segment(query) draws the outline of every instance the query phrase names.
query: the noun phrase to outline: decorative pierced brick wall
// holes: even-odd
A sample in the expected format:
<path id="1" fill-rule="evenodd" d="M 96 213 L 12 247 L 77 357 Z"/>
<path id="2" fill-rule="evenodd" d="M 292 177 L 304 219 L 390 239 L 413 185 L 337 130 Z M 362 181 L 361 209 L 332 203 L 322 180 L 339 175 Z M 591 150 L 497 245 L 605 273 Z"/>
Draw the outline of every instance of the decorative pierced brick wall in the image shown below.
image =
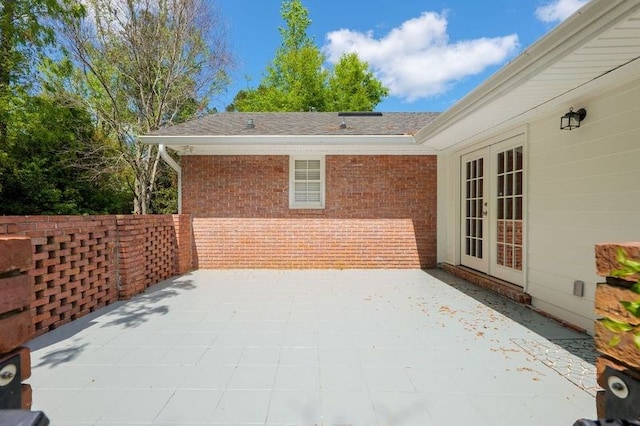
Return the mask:
<path id="1" fill-rule="evenodd" d="M 596 321 L 595 338 L 596 348 L 600 354 L 596 362 L 598 383 L 604 390 L 597 394 L 598 418 L 640 419 L 640 359 L 640 349 L 634 345 L 634 332 L 619 333 L 620 341 L 617 345 L 611 343 L 615 333 Z M 606 282 L 597 284 L 595 299 L 595 308 L 597 316 L 637 326 L 640 325 L 640 319 L 634 316 L 621 305 L 620 301 L 636 302 L 640 300 L 640 295 L 630 290 L 631 285 L 640 279 L 640 276 L 632 276 L 621 279 L 612 277 L 612 272 L 620 268 L 616 258 L 618 248 L 624 249 L 629 259 L 640 260 L 640 242 L 618 244 L 614 243 L 604 243 L 595 245 L 597 274 L 606 278 Z M 627 388 L 627 396 L 623 398 L 616 396 L 615 387 L 621 384 L 610 380 L 612 374 L 617 379 L 622 379 Z"/>
<path id="2" fill-rule="evenodd" d="M 30 306 L 30 314 L 36 336 L 112 303 L 121 297 L 127 298 L 166 278 L 183 273 L 191 269 L 190 249 L 178 256 L 178 233 L 184 236 L 180 239 L 185 244 L 191 233 L 189 216 L 10 216 L 0 217 L 0 234 L 21 235 L 31 237 L 33 267 L 28 274 L 33 285 L 34 299 Z"/>
<path id="3" fill-rule="evenodd" d="M 140 293 L 150 286 L 177 274 L 179 270 L 178 241 L 173 218 L 169 216 L 117 216 L 118 242 L 119 259 L 118 268 L 121 285 L 119 291 L 119 298 L 126 299 Z"/>
<path id="4" fill-rule="evenodd" d="M 34 332 L 30 314 L 30 305 L 33 299 L 32 283 L 27 272 L 32 267 L 31 250 L 31 243 L 28 237 L 0 236 L 0 365 L 9 376 L 3 377 L 0 404 L 0 410 L 7 409 L 31 409 L 32 390 L 29 384 L 20 383 L 31 376 L 31 361 L 29 348 L 20 346 L 29 340 Z M 16 371 L 11 371 L 9 366 L 13 366 Z"/>
<path id="5" fill-rule="evenodd" d="M 326 156 L 326 189 L 325 208 L 320 210 L 303 210 L 289 209 L 289 156 L 184 156 L 182 160 L 183 176 L 183 212 L 193 215 L 194 254 L 200 268 L 427 268 L 436 266 L 436 197 L 437 161 L 435 156 Z"/>
<path id="6" fill-rule="evenodd" d="M 116 246 L 115 242 L 116 226 L 113 216 L 40 216 L 12 217 L 0 217 L 0 232 L 6 231 L 31 237 L 33 260 L 33 268 L 29 271 L 34 287 L 34 300 L 31 307 L 36 336 L 50 330 L 118 300 L 115 263 Z"/>

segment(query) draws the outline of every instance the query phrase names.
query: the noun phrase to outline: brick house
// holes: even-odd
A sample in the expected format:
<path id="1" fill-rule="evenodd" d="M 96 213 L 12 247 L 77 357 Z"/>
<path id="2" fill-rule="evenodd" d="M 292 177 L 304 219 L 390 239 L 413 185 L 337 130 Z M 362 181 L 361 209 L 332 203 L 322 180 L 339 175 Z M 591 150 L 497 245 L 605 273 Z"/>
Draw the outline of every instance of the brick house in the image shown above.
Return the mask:
<path id="1" fill-rule="evenodd" d="M 145 138 L 149 143 L 160 143 L 178 152 L 181 158 L 181 211 L 192 216 L 196 257 L 199 268 L 427 268 L 436 266 L 436 209 L 437 159 L 433 151 L 415 144 L 413 135 L 435 118 L 435 113 L 234 113 L 213 114 L 193 121 L 163 129 Z"/>
<path id="2" fill-rule="evenodd" d="M 218 134 L 204 128 L 215 116 L 148 135 L 147 142 L 162 144 L 181 153 L 184 178 L 184 213 L 192 213 L 201 267 L 433 267 L 436 263 L 467 278 L 504 283 L 505 288 L 530 298 L 534 307 L 591 332 L 595 289 L 598 280 L 593 263 L 593 245 L 606 241 L 640 241 L 640 119 L 640 1 L 592 0 L 443 113 L 385 113 L 377 117 L 342 117 L 337 114 L 301 113 L 277 132 L 270 128 L 269 115 L 218 115 L 227 127 Z M 317 208 L 300 208 L 292 192 L 299 158 L 301 169 L 315 167 L 324 172 Z M 587 113 L 566 129 L 560 129 L 561 120 L 582 109 Z"/>

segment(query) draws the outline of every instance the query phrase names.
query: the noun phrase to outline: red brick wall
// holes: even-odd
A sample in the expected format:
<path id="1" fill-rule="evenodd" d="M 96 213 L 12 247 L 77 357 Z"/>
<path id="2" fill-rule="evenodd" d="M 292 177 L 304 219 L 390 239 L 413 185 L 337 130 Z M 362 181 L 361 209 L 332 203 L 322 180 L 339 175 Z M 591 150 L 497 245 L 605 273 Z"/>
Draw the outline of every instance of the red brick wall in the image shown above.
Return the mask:
<path id="1" fill-rule="evenodd" d="M 196 268 L 197 263 L 195 258 L 192 256 L 193 248 L 193 233 L 191 223 L 191 215 L 173 215 L 173 225 L 175 230 L 177 249 L 177 259 L 176 274 L 183 274 Z"/>
<path id="2" fill-rule="evenodd" d="M 0 236 L 0 365 L 13 364 L 16 359 L 20 359 L 20 367 L 19 374 L 5 382 L 1 391 L 3 398 L 0 398 L 0 410 L 9 409 L 31 409 L 32 391 L 30 385 L 22 383 L 18 386 L 16 381 L 22 382 L 31 376 L 31 366 L 30 349 L 26 347 L 19 347 L 30 339 L 33 334 L 33 327 L 30 314 L 30 306 L 33 299 L 33 287 L 27 272 L 32 266 L 31 242 L 28 237 Z"/>
<path id="3" fill-rule="evenodd" d="M 33 260 L 33 268 L 28 272 L 34 284 L 35 299 L 31 305 L 32 317 L 36 336 L 47 331 L 109 304 L 117 299 L 117 287 L 115 270 L 115 233 L 116 225 L 112 216 L 41 216 L 11 217 L 0 217 L 0 231 L 31 237 Z"/>
<path id="4" fill-rule="evenodd" d="M 169 216 L 117 216 L 119 271 L 121 283 L 127 283 L 119 288 L 119 295 L 120 299 L 127 299 L 151 286 L 176 274 L 179 262 L 177 238 L 173 217 Z"/>
<path id="5" fill-rule="evenodd" d="M 289 156 L 184 156 L 182 160 L 183 170 L 183 212 L 192 215 L 195 248 L 200 268 L 418 268 L 434 267 L 436 262 L 436 156 L 326 156 L 326 208 L 321 210 L 289 210 Z"/>
<path id="6" fill-rule="evenodd" d="M 174 223 L 181 223 L 182 233 L 190 234 L 188 216 L 0 216 L 0 234 L 24 235 L 31 238 L 33 268 L 28 272 L 34 288 L 34 300 L 31 304 L 31 319 L 38 335 L 116 301 L 121 297 L 127 298 L 164 279 L 190 270 L 190 259 L 178 257 L 178 240 Z M 191 255 L 188 250 L 183 256 Z"/>

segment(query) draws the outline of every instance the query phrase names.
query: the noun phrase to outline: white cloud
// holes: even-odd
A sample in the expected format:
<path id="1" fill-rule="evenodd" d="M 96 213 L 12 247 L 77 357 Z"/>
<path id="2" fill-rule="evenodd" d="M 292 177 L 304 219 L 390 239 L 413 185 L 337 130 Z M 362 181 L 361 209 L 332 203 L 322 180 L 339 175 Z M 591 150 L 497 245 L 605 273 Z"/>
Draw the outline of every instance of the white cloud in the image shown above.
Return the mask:
<path id="1" fill-rule="evenodd" d="M 486 67 L 502 63 L 518 49 L 518 37 L 514 34 L 503 37 L 474 39 L 450 43 L 447 31 L 447 21 L 444 15 L 432 12 L 425 12 L 419 17 L 406 21 L 381 38 L 375 38 L 373 32 L 363 33 L 346 29 L 331 32 L 327 34 L 324 50 L 330 62 L 335 63 L 343 53 L 356 52 L 362 60 L 367 62 L 385 86 L 389 87 L 391 95 L 401 97 L 408 101 L 432 97 L 446 92 L 455 82 L 483 71 Z"/>
<path id="2" fill-rule="evenodd" d="M 588 2 L 590 0 L 554 0 L 538 7 L 535 12 L 537 18 L 543 22 L 558 22 L 563 21 Z"/>

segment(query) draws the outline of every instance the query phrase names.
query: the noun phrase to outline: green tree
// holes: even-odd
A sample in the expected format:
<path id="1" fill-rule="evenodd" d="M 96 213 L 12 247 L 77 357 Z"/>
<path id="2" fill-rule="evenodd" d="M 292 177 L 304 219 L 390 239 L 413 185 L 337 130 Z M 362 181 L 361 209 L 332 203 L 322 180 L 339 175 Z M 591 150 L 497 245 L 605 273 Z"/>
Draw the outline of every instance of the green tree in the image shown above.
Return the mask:
<path id="1" fill-rule="evenodd" d="M 11 114 L 20 104 L 20 99 L 14 99 L 24 93 L 32 80 L 31 72 L 44 48 L 52 44 L 55 40 L 54 31 L 51 24 L 56 18 L 67 22 L 82 15 L 84 10 L 80 3 L 72 0 L 3 0 L 0 4 L 0 147 L 4 145 L 7 141 L 8 124 L 11 119 Z"/>
<path id="2" fill-rule="evenodd" d="M 257 88 L 240 90 L 226 110 L 233 111 L 335 111 L 339 110 L 358 111 L 372 110 L 389 93 L 368 69 L 368 64 L 360 61 L 355 53 L 343 56 L 336 65 L 333 73 L 324 68 L 325 57 L 307 33 L 311 21 L 307 10 L 300 0 L 283 0 L 281 15 L 286 25 L 278 29 L 283 39 L 273 60 L 268 66 L 265 75 Z"/>
<path id="3" fill-rule="evenodd" d="M 328 76 L 327 72 L 323 68 L 324 56 L 306 33 L 311 21 L 308 16 L 308 11 L 302 4 L 300 0 L 285 0 L 282 5 L 281 14 L 287 26 L 278 28 L 283 39 L 281 45 L 277 50 L 274 59 L 268 66 L 264 77 L 258 88 L 245 90 L 239 93 L 234 100 L 234 108 L 241 111 L 291 111 L 324 110 L 324 91 Z"/>
<path id="4" fill-rule="evenodd" d="M 7 142 L 4 147 L 4 155 L 0 163 L 0 214 L 61 214 L 126 213 L 131 211 L 132 197 L 117 173 L 94 173 L 103 167 L 102 158 L 108 147 L 96 131 L 92 119 L 86 111 L 71 107 L 63 107 L 54 99 L 44 96 L 23 97 L 22 114 L 14 117 L 7 127 Z"/>
<path id="5" fill-rule="evenodd" d="M 329 110 L 336 111 L 372 111 L 376 105 L 380 103 L 384 97 L 388 96 L 389 91 L 371 72 L 367 63 L 360 61 L 356 53 L 349 53 L 343 55 L 335 65 L 333 72 L 329 77 L 326 103 Z"/>
<path id="6" fill-rule="evenodd" d="M 156 146 L 142 144 L 137 136 L 192 117 L 208 103 L 210 97 L 220 92 L 227 82 L 226 70 L 230 64 L 230 56 L 220 19 L 206 0 L 150 0 L 115 2 L 108 0 L 85 0 L 89 17 L 63 29 L 65 45 L 77 70 L 69 80 L 57 82 L 57 86 L 73 94 L 72 100 L 90 110 L 106 133 L 118 142 L 118 155 L 112 160 L 125 162 L 131 169 L 131 187 L 134 193 L 134 213 L 143 214 L 150 212 L 151 198 L 155 191 L 160 161 Z"/>
<path id="7" fill-rule="evenodd" d="M 130 196 L 116 174 L 103 173 L 95 177 L 88 168 L 99 168 L 102 153 L 106 147 L 97 135 L 91 116 L 83 109 L 63 106 L 53 97 L 40 94 L 39 77 L 45 55 L 54 47 L 56 40 L 54 28 L 55 23 L 69 24 L 83 16 L 84 9 L 81 3 L 71 0 L 6 0 L 0 3 L 0 214 L 61 214 L 122 212 L 131 211 Z"/>

